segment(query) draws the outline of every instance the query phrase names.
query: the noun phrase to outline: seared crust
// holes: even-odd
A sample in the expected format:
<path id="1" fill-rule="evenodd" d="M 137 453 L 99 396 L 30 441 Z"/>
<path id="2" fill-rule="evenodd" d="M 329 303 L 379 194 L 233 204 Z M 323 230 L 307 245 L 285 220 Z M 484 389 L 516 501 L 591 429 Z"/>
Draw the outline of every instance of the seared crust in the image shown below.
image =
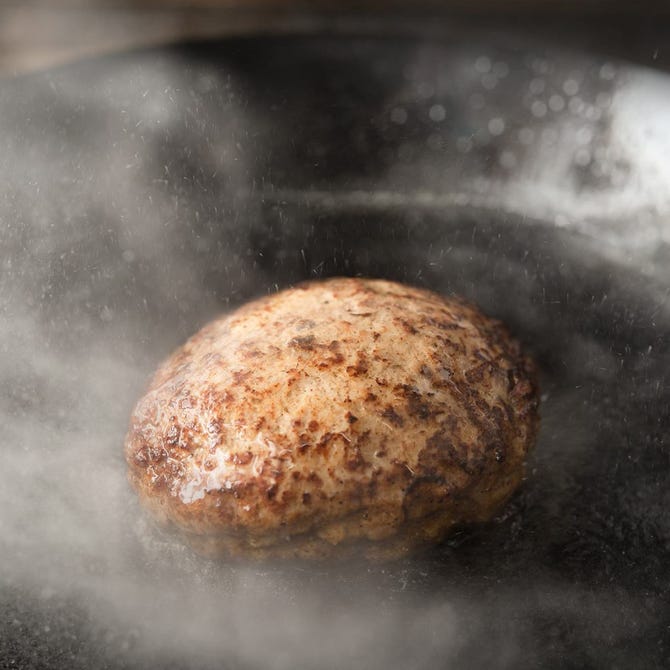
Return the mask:
<path id="1" fill-rule="evenodd" d="M 460 300 L 387 281 L 339 278 L 309 283 L 252 302 L 204 327 L 163 363 L 133 413 L 125 445 L 130 480 L 146 507 L 159 522 L 175 527 L 200 553 L 258 558 L 366 555 L 371 558 L 391 558 L 443 538 L 454 525 L 490 519 L 523 479 L 524 460 L 536 434 L 538 397 L 532 364 L 501 324 Z"/>

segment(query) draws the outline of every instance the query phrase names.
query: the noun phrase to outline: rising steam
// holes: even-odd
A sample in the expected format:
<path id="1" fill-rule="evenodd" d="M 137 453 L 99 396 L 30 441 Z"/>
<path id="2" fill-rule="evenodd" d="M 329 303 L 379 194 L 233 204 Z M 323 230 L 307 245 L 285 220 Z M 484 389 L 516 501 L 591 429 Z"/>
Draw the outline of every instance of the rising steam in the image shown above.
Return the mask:
<path id="1" fill-rule="evenodd" d="M 620 651 L 654 626 L 656 599 L 601 581 L 586 587 L 570 562 L 576 555 L 601 556 L 589 543 L 599 530 L 574 538 L 570 530 L 581 509 L 564 510 L 583 493 L 581 471 L 596 475 L 594 435 L 619 424 L 602 398 L 624 369 L 625 345 L 594 340 L 565 314 L 588 314 L 594 331 L 601 319 L 614 318 L 598 275 L 581 270 L 580 244 L 565 237 L 538 237 L 523 220 L 507 226 L 513 213 L 543 215 L 548 190 L 531 202 L 526 171 L 509 193 L 530 200 L 498 201 L 506 210 L 500 225 L 467 218 L 467 207 L 489 205 L 475 182 L 464 181 L 451 189 L 450 178 L 477 168 L 503 132 L 521 130 L 499 112 L 458 136 L 454 174 L 434 172 L 444 142 L 445 104 L 427 98 L 454 94 L 442 71 L 422 52 L 408 61 L 402 91 L 390 91 L 370 114 L 386 133 L 398 132 L 417 111 L 405 102 L 427 96 L 422 123 L 435 127 L 417 142 L 430 158 L 412 163 L 414 147 L 391 136 L 392 165 L 383 179 L 389 202 L 340 176 L 337 198 L 314 189 L 296 205 L 296 189 L 276 189 L 260 180 L 260 167 L 275 148 L 254 138 L 272 138 L 277 110 L 261 110 L 239 61 L 229 68 L 147 55 L 115 61 L 114 71 L 92 65 L 8 84 L 0 91 L 0 218 L 2 241 L 0 277 L 0 422 L 3 439 L 0 480 L 0 575 L 5 593 L 34 604 L 12 629 L 15 641 L 43 629 L 47 601 L 80 611 L 90 629 L 115 631 L 102 639 L 102 660 L 123 667 L 178 667 L 340 668 L 535 667 L 570 637 L 573 648 Z M 336 272 L 383 274 L 467 295 L 507 321 L 527 341 L 546 369 L 542 437 L 525 492 L 494 527 L 461 535 L 434 555 L 391 565 L 256 566 L 211 564 L 150 527 L 126 482 L 122 445 L 131 409 L 156 364 L 203 323 L 227 307 L 300 278 Z M 476 115 L 505 102 L 493 96 L 512 81 L 552 81 L 546 60 L 527 67 L 543 70 L 518 75 L 517 66 L 466 49 L 452 78 L 477 88 Z M 538 155 L 556 157 L 552 147 L 523 145 L 542 129 L 528 126 L 516 153 L 509 147 L 495 156 L 502 176 L 529 152 L 538 177 Z M 535 123 L 560 103 L 537 84 L 527 107 Z M 414 179 L 418 166 L 432 177 L 429 192 L 398 192 L 397 179 Z M 552 168 L 568 178 L 575 157 L 564 144 Z M 565 107 L 577 76 L 554 71 Z M 571 118 L 561 129 L 591 142 L 582 119 Z M 565 200 L 559 190 L 557 199 L 574 207 L 559 224 L 576 223 L 585 203 Z M 443 209 L 453 212 L 442 233 L 424 223 Z M 326 209 L 354 223 L 329 228 L 319 217 Z M 74 660 L 58 655 L 63 639 L 43 652 L 65 667 Z M 369 225 L 364 249 L 356 244 L 360 217 Z M 573 254 L 575 284 L 558 257 Z M 427 68 L 432 89 L 419 86 Z M 650 205 L 644 197 L 628 214 Z M 657 344 L 639 340 L 640 352 Z M 583 287 L 569 295 L 566 285 Z"/>

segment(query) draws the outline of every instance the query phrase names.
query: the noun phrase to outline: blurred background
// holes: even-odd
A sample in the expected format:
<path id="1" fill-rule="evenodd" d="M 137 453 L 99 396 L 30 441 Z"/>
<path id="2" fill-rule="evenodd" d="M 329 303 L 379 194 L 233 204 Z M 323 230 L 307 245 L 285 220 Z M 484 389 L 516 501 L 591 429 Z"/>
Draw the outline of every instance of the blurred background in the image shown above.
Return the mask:
<path id="1" fill-rule="evenodd" d="M 83 57 L 108 53 L 135 47 L 158 45 L 181 39 L 203 38 L 261 31 L 269 32 L 337 30 L 338 25 L 354 22 L 360 30 L 378 30 L 400 24 L 406 29 L 408 20 L 429 14 L 455 21 L 473 21 L 500 29 L 506 26 L 517 29 L 524 24 L 535 33 L 548 38 L 559 34 L 562 40 L 601 49 L 625 47 L 630 53 L 629 57 L 639 61 L 667 61 L 668 56 L 660 46 L 659 34 L 667 34 L 666 18 L 670 17 L 670 3 L 664 0 L 370 0 L 363 2 L 351 0 L 318 0 L 314 1 L 266 0 L 51 0 L 20 2 L 0 1 L 0 74 L 17 74 L 66 63 Z"/>
<path id="2" fill-rule="evenodd" d="M 370 2 L 260 0 L 0 2 L 0 667 L 136 670 L 276 669 L 535 668 L 670 668 L 670 619 L 670 228 L 670 0 L 397 0 Z M 424 557 L 388 566 L 237 567 L 205 561 L 149 526 L 126 482 L 122 445 L 132 407 L 159 361 L 210 318 L 230 307 L 297 281 L 335 274 L 381 276 L 464 296 L 505 322 L 526 345 L 542 369 L 542 429 L 522 492 L 493 524 L 458 534 Z"/>

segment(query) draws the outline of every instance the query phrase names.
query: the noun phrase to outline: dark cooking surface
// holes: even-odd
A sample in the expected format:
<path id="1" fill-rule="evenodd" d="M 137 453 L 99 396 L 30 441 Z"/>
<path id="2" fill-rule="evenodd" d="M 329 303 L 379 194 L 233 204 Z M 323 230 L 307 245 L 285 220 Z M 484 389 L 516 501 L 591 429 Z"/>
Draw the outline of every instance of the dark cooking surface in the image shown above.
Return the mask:
<path id="1" fill-rule="evenodd" d="M 670 344 L 667 157 L 669 86 L 666 76 L 581 54 L 568 54 L 503 37 L 452 36 L 427 43 L 398 38 L 257 38 L 138 53 L 0 84 L 0 308 L 0 408 L 3 430 L 0 500 L 0 667 L 210 668 L 382 667 L 661 668 L 670 660 L 668 592 L 670 588 L 670 467 L 666 437 L 670 424 Z M 543 371 L 543 424 L 524 490 L 495 524 L 461 533 L 425 557 L 386 566 L 215 566 L 147 527 L 125 482 L 121 446 L 130 409 L 151 370 L 163 356 L 220 309 L 303 278 L 334 274 L 385 276 L 467 296 L 506 321 L 536 356 Z"/>

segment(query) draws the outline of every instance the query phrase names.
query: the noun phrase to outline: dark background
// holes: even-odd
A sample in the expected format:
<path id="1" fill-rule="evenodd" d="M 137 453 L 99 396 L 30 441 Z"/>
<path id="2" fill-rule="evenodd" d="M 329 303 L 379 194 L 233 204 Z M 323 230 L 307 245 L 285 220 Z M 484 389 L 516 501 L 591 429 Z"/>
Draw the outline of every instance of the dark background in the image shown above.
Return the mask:
<path id="1" fill-rule="evenodd" d="M 625 144 L 615 94 L 639 102 L 640 121 L 665 118 L 634 86 L 665 92 L 666 22 L 636 6 L 522 4 L 522 17 L 501 6 L 497 16 L 479 9 L 441 14 L 290 13 L 276 3 L 271 11 L 131 5 L 4 6 L 4 79 L 0 85 L 1 369 L 0 407 L 3 431 L 0 513 L 0 666 L 27 668 L 288 668 L 330 667 L 663 668 L 669 661 L 670 466 L 667 445 L 670 399 L 670 251 L 665 174 L 639 173 L 644 147 Z M 541 365 L 543 398 L 541 434 L 524 489 L 492 524 L 462 532 L 427 555 L 390 565 L 234 566 L 203 561 L 147 525 L 126 484 L 120 448 L 131 408 L 153 367 L 176 345 L 219 311 L 300 280 L 336 274 L 383 276 L 464 295 L 507 323 Z M 530 80 L 543 78 L 546 100 L 580 72 L 580 95 L 600 116 L 578 121 L 591 137 L 589 149 L 624 146 L 610 171 L 571 161 L 555 173 L 541 171 L 572 151 L 569 138 L 544 146 L 542 136 L 573 121 L 569 106 L 537 118 L 526 98 Z M 119 48 L 238 32 L 249 36 L 117 53 Z M 539 209 L 528 192 L 511 191 L 521 174 L 550 194 Z M 506 63 L 504 82 L 483 90 L 481 80 L 496 63 Z M 503 134 L 487 134 L 490 117 L 505 119 Z M 523 128 L 533 130 L 535 141 L 522 147 L 516 139 Z M 102 57 L 71 63 L 78 56 L 94 53 Z M 472 108 L 473 92 L 485 104 Z"/>

